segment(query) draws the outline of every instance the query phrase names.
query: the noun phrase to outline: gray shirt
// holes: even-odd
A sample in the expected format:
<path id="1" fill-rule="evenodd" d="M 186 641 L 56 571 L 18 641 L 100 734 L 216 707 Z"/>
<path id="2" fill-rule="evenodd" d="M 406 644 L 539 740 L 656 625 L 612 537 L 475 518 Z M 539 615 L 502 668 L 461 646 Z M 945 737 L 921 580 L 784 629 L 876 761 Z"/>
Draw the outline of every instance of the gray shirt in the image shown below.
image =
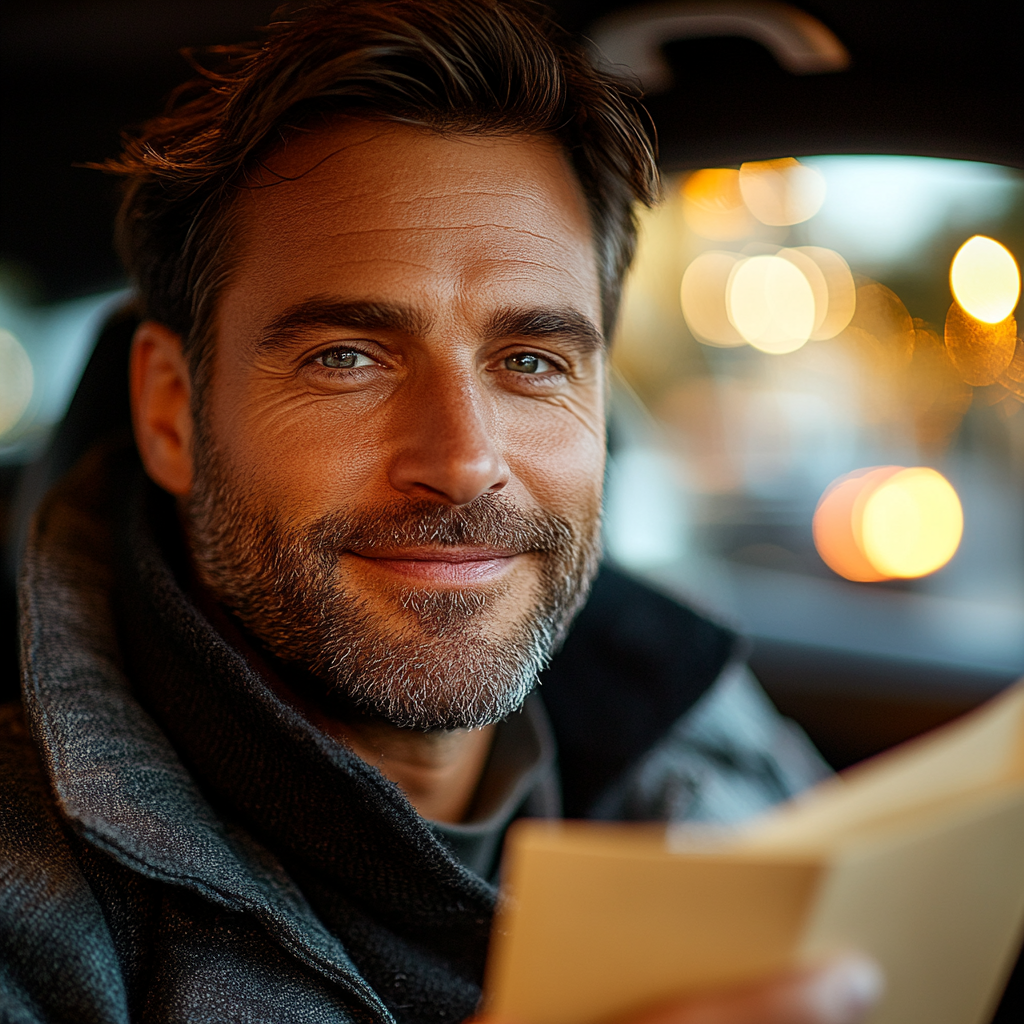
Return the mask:
<path id="1" fill-rule="evenodd" d="M 735 823 L 790 797 L 830 774 L 829 768 L 797 725 L 779 715 L 745 663 L 730 663 L 707 692 L 623 778 L 599 800 L 593 816 L 613 820 L 649 820 Z M 457 824 L 431 822 L 432 829 L 467 867 L 487 879 L 495 880 L 501 846 L 508 827 L 517 816 L 558 818 L 561 812 L 555 744 L 541 698 L 534 693 L 521 710 L 501 723 L 465 822 Z"/>
<path id="2" fill-rule="evenodd" d="M 554 738 L 540 698 L 533 693 L 520 711 L 511 715 L 497 726 L 491 750 L 465 820 L 458 824 L 435 822 L 430 823 L 436 835 L 448 845 L 465 866 L 485 878 L 494 879 L 501 846 L 506 831 L 513 820 L 519 816 L 553 818 L 560 817 L 561 809 Z"/>

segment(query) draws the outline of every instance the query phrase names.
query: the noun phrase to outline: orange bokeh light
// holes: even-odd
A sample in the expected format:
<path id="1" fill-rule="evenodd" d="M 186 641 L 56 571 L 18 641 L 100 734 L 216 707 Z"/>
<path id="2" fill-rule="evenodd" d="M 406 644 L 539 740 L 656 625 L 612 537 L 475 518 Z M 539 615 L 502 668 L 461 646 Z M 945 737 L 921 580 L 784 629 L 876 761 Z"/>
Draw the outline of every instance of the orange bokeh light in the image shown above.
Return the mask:
<path id="1" fill-rule="evenodd" d="M 822 559 L 833 571 L 847 579 L 859 582 L 873 582 L 890 578 L 873 567 L 864 552 L 855 525 L 860 522 L 865 496 L 878 484 L 899 471 L 900 467 L 888 466 L 854 471 L 833 482 L 820 500 L 814 516 L 812 527 L 815 546 Z"/>
<path id="2" fill-rule="evenodd" d="M 886 466 L 854 471 L 834 481 L 819 501 L 812 525 L 815 546 L 824 562 L 839 575 L 856 582 L 873 582 L 896 578 L 914 578 L 930 574 L 945 565 L 957 551 L 963 530 L 963 515 L 958 495 L 946 479 L 932 468 Z"/>
<path id="3" fill-rule="evenodd" d="M 737 240 L 746 236 L 753 230 L 754 222 L 740 192 L 739 171 L 728 168 L 704 168 L 688 176 L 681 186 L 683 218 L 689 228 L 701 237 L 721 241 Z"/>

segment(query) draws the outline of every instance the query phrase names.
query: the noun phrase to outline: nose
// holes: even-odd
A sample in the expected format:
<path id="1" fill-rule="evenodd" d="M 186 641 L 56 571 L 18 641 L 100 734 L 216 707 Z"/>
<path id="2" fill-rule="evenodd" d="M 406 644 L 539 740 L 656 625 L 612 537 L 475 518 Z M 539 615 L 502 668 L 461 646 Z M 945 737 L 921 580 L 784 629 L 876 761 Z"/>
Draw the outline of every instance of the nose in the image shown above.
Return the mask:
<path id="1" fill-rule="evenodd" d="M 407 394 L 401 422 L 393 424 L 399 434 L 389 473 L 391 486 L 411 497 L 441 499 L 454 505 L 464 505 L 484 494 L 498 492 L 509 482 L 509 469 L 497 445 L 492 425 L 493 417 L 484 391 L 474 379 L 430 379 Z"/>

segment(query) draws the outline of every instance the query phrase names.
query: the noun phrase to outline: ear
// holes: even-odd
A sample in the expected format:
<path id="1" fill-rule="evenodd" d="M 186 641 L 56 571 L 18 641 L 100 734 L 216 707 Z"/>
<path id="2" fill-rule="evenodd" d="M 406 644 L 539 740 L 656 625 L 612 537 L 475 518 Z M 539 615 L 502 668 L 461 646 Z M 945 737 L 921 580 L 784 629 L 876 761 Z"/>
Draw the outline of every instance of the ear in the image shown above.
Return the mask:
<path id="1" fill-rule="evenodd" d="M 191 380 L 180 336 L 156 321 L 145 321 L 136 329 L 130 357 L 130 388 L 133 424 L 136 441 L 146 472 L 161 487 L 175 496 L 183 496 L 190 491 L 193 479 L 192 445 L 194 429 L 191 408 Z"/>

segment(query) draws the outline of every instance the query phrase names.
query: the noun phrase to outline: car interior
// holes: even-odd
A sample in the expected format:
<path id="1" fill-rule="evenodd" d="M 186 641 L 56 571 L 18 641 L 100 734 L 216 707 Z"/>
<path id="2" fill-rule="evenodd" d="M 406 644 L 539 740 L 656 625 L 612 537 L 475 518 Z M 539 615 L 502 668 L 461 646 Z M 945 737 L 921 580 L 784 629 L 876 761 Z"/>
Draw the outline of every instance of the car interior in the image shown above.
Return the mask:
<path id="1" fill-rule="evenodd" d="M 549 5 L 565 28 L 585 39 L 596 62 L 642 88 L 664 171 L 664 201 L 639 215 L 640 241 L 613 343 L 605 540 L 609 560 L 742 630 L 753 670 L 777 707 L 804 728 L 829 763 L 838 770 L 951 720 L 1024 676 L 1024 345 L 1016 317 L 1024 246 L 1024 126 L 1012 98 L 1019 87 L 1020 15 L 1012 4 L 861 0 L 679 0 L 641 6 L 597 0 L 556 0 Z M 114 152 L 120 130 L 149 116 L 189 70 L 181 52 L 248 36 L 273 15 L 274 1 L 12 0 L 0 15 L 4 160 L 0 162 L 0 525 L 5 543 L 0 601 L 0 697 L 17 699 L 16 581 L 18 557 L 35 503 L 99 436 L 130 429 L 126 388 L 98 414 L 84 415 L 73 394 L 123 378 L 136 315 L 110 239 L 117 184 L 83 165 Z M 995 1020 L 1022 1020 L 1024 970 L 1019 962 Z"/>

